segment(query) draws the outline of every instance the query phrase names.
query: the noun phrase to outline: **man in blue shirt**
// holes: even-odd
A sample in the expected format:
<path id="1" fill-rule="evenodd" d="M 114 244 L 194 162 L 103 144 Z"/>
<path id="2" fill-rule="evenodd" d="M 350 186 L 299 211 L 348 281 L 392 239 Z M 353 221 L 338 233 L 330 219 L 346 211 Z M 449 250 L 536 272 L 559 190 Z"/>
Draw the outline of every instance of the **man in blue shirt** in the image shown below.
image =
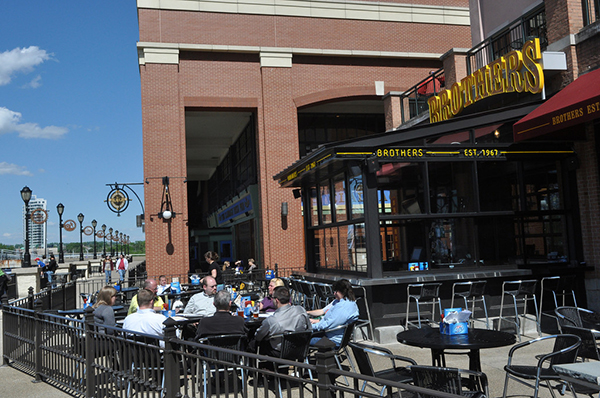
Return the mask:
<path id="1" fill-rule="evenodd" d="M 313 332 L 325 331 L 324 335 L 332 341 L 338 346 L 341 344 L 342 337 L 344 333 L 344 327 L 333 331 L 328 330 L 351 323 L 357 320 L 359 316 L 358 306 L 356 305 L 354 293 L 350 282 L 345 279 L 334 282 L 333 288 L 335 300 L 324 308 L 322 309 L 308 311 L 308 314 L 315 317 L 322 316 L 321 320 L 315 319 L 311 319 Z M 313 337 L 310 344 L 314 346 L 322 337 Z"/>

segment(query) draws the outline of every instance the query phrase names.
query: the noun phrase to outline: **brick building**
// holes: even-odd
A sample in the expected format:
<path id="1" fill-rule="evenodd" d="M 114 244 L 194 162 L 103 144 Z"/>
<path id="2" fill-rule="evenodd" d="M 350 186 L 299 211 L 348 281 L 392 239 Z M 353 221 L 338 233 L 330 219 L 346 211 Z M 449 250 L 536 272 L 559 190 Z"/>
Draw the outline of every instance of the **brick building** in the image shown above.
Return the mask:
<path id="1" fill-rule="evenodd" d="M 225 260 L 256 258 L 259 266 L 303 269 L 305 264 L 302 209 L 291 190 L 280 189 L 273 176 L 323 143 L 379 133 L 395 125 L 391 101 L 381 101 L 386 93 L 404 91 L 442 66 L 441 56 L 450 48 L 464 48 L 470 45 L 468 0 L 424 0 L 416 3 L 399 1 L 309 1 L 137 0 L 140 41 L 138 45 L 142 94 L 147 264 L 150 275 L 180 274 L 202 268 L 204 251 L 214 250 Z M 174 217 L 167 220 L 161 213 L 165 197 L 170 200 Z"/>

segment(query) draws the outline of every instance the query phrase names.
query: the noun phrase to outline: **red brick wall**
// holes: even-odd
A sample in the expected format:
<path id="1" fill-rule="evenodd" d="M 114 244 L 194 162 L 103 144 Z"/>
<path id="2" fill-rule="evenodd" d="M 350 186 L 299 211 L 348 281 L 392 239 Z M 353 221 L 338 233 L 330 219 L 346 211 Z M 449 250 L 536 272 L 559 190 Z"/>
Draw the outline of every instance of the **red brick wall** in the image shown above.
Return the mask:
<path id="1" fill-rule="evenodd" d="M 385 92 L 405 90 L 426 76 L 428 71 L 442 66 L 440 60 L 401 60 L 333 57 L 293 56 L 291 68 L 261 68 L 259 55 L 209 52 L 181 52 L 179 65 L 146 65 L 141 67 L 145 177 L 185 176 L 186 169 L 184 116 L 185 106 L 204 107 L 246 107 L 253 103 L 257 117 L 257 138 L 260 200 L 259 239 L 263 245 L 261 255 L 264 265 L 301 268 L 304 264 L 304 239 L 300 204 L 289 189 L 280 189 L 272 177 L 298 160 L 297 108 L 330 99 L 375 96 L 375 81 L 385 81 Z M 406 51 L 443 54 L 449 47 L 468 47 L 470 40 L 469 27 L 426 24 L 398 24 L 369 21 L 338 20 L 146 10 L 139 10 L 140 41 L 257 46 L 268 46 L 379 51 Z M 174 209 L 178 214 L 169 233 L 168 224 L 149 215 L 160 208 L 162 183 L 158 178 L 145 185 L 147 266 L 151 274 L 174 274 L 188 272 L 188 240 L 186 190 L 180 180 L 171 179 Z M 288 229 L 282 230 L 281 202 L 289 202 Z M 167 247 L 169 236 L 173 245 L 171 254 Z"/>

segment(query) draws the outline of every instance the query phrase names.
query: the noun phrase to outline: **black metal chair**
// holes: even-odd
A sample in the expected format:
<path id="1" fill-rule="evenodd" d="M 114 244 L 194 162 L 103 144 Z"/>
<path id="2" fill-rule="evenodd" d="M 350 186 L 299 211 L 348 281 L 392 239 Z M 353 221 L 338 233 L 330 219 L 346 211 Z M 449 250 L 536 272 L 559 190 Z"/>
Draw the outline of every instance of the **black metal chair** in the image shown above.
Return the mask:
<path id="1" fill-rule="evenodd" d="M 439 296 L 439 290 L 442 283 L 421 283 L 419 284 L 409 284 L 407 287 L 407 302 L 406 307 L 405 330 L 410 325 L 416 326 L 420 329 L 422 324 L 420 308 L 420 304 L 432 304 L 431 319 L 432 322 L 435 317 L 435 307 L 437 302 L 441 316 L 442 311 L 441 302 Z M 416 305 L 418 322 L 417 324 L 409 320 L 409 312 L 411 299 L 415 301 Z"/>
<path id="2" fill-rule="evenodd" d="M 374 377 L 393 382 L 408 383 L 412 381 L 412 377 L 408 368 L 396 365 L 396 361 L 401 361 L 406 362 L 411 365 L 417 365 L 413 359 L 406 357 L 395 355 L 389 350 L 382 347 L 377 347 L 364 344 L 351 342 L 349 345 L 351 349 L 360 374 L 367 376 Z M 375 371 L 368 354 L 383 356 L 387 358 L 391 361 L 391 367 L 383 370 Z M 387 386 L 379 384 L 380 389 L 374 387 L 364 381 L 360 391 L 364 391 L 367 386 L 379 391 L 381 397 L 384 395 Z M 354 389 L 358 389 L 357 384 Z M 357 383 L 358 378 L 354 380 Z"/>
<path id="3" fill-rule="evenodd" d="M 534 398 L 538 397 L 539 388 L 544 381 L 547 388 L 548 387 L 553 397 L 556 398 L 553 388 L 550 383 L 551 381 L 563 384 L 560 377 L 553 369 L 553 365 L 560 364 L 574 363 L 577 357 L 577 351 L 581 344 L 581 340 L 578 336 L 569 334 L 563 334 L 561 335 L 552 335 L 542 337 L 515 345 L 510 349 L 507 364 L 504 368 L 506 372 L 503 394 L 503 398 L 507 398 L 508 383 L 510 378 L 534 389 Z M 523 365 L 514 363 L 515 355 L 520 349 L 550 339 L 554 339 L 554 346 L 552 352 L 540 355 L 536 365 Z M 521 355 L 518 359 L 523 363 L 531 363 L 530 353 L 526 358 Z M 534 380 L 534 384 L 530 383 Z"/>
<path id="4" fill-rule="evenodd" d="M 452 368 L 448 368 L 432 366 L 411 366 L 410 371 L 415 386 L 423 387 L 429 389 L 472 398 L 481 398 L 490 397 L 488 387 L 487 377 L 484 373 L 475 371 Z M 436 398 L 436 396 L 421 393 L 417 393 L 419 398 Z"/>
<path id="5" fill-rule="evenodd" d="M 314 287 L 318 297 L 320 309 L 326 306 L 330 303 L 335 300 L 335 298 L 333 290 L 332 285 L 324 283 L 314 283 Z"/>
<path id="6" fill-rule="evenodd" d="M 341 325 L 337 327 L 324 331 L 326 334 L 326 332 L 344 329 L 344 331 L 339 347 L 336 348 L 334 352 L 334 357 L 338 366 L 339 370 L 344 370 L 342 363 L 347 360 L 351 371 L 355 373 L 355 367 L 351 357 L 349 354 L 347 347 L 353 337 L 355 326 L 358 321 L 356 321 L 345 325 Z M 349 385 L 349 383 L 346 376 L 343 376 L 345 381 L 345 385 Z M 311 347 L 310 351 L 316 351 L 317 348 Z M 313 338 L 315 335 L 313 332 Z"/>
<path id="7" fill-rule="evenodd" d="M 212 393 L 208 390 L 212 373 L 215 381 L 216 395 L 220 394 L 220 383 L 222 379 L 225 384 L 224 391 L 233 391 L 228 387 L 230 374 L 235 374 L 234 383 L 237 379 L 237 371 L 239 370 L 242 382 L 242 389 L 246 389 L 246 373 L 243 367 L 244 363 L 244 356 L 230 352 L 218 350 L 204 350 L 203 354 L 212 360 L 213 367 L 206 361 L 202 361 L 202 371 L 204 383 L 204 397 L 208 396 Z M 229 334 L 227 335 L 208 336 L 198 340 L 199 343 L 221 348 L 243 352 L 246 348 L 247 336 L 244 334 Z M 200 373 L 200 369 L 198 369 L 198 376 Z"/>
<path id="8" fill-rule="evenodd" d="M 485 298 L 485 288 L 488 281 L 482 280 L 484 281 L 477 281 L 457 282 L 453 284 L 452 291 L 452 295 L 451 308 L 454 308 L 454 301 L 456 297 L 461 297 L 464 301 L 464 308 L 470 310 L 472 313 L 470 323 L 472 324 L 477 320 L 475 317 L 475 306 L 477 301 L 480 301 L 484 310 L 486 329 L 489 329 L 489 320 Z M 471 306 L 468 305 L 470 301 Z"/>
<path id="9" fill-rule="evenodd" d="M 506 321 L 514 323 L 516 327 L 516 333 L 520 341 L 521 340 L 522 328 L 520 316 L 526 317 L 527 313 L 527 308 L 529 301 L 533 300 L 535 312 L 535 321 L 538 334 L 541 337 L 537 299 L 535 294 L 537 285 L 537 280 L 517 280 L 513 281 L 504 281 L 502 287 L 502 295 L 499 318 L 498 319 L 498 330 L 502 330 L 502 321 Z M 513 301 L 513 305 L 515 320 L 513 321 L 504 316 L 503 317 L 504 301 L 506 296 L 510 296 Z M 522 314 L 519 314 L 518 305 L 519 300 L 523 303 L 523 310 Z"/>
<path id="10" fill-rule="evenodd" d="M 564 325 L 571 326 L 579 327 L 583 327 L 583 323 L 581 315 L 583 313 L 593 314 L 593 311 L 588 310 L 583 308 L 567 306 L 564 306 L 555 308 L 555 315 L 556 315 L 559 328 L 562 333 L 562 328 Z"/>
<path id="11" fill-rule="evenodd" d="M 310 342 L 312 335 L 312 331 L 304 331 L 300 332 L 287 332 L 280 335 L 272 336 L 273 339 L 278 337 L 282 338 L 280 359 L 284 359 L 292 361 L 303 362 L 307 362 L 307 357 L 309 352 Z M 289 366 L 284 364 L 278 364 L 277 369 L 278 373 L 283 373 L 287 374 L 289 370 Z M 281 386 L 281 378 L 277 377 L 277 382 L 279 397 L 283 397 Z M 296 378 L 301 376 L 296 368 Z M 309 375 L 312 380 L 312 375 L 309 371 Z"/>
<path id="12" fill-rule="evenodd" d="M 562 333 L 575 335 L 580 337 L 581 341 L 581 345 L 578 350 L 577 356 L 583 360 L 592 359 L 590 360 L 600 361 L 600 352 L 598 348 L 596 337 L 593 331 L 589 329 L 566 325 L 561 326 Z"/>

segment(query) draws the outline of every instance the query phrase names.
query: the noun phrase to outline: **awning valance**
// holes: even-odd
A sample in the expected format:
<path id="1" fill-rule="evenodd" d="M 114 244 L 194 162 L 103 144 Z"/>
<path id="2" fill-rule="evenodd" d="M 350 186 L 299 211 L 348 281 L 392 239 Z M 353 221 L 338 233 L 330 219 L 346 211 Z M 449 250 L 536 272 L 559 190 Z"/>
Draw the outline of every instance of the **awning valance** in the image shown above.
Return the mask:
<path id="1" fill-rule="evenodd" d="M 515 124 L 513 128 L 514 140 L 516 142 L 546 136 L 556 131 L 575 126 L 594 119 L 600 116 L 600 69 L 594 71 L 581 76 Z M 570 138 L 566 134 L 564 138 Z"/>

